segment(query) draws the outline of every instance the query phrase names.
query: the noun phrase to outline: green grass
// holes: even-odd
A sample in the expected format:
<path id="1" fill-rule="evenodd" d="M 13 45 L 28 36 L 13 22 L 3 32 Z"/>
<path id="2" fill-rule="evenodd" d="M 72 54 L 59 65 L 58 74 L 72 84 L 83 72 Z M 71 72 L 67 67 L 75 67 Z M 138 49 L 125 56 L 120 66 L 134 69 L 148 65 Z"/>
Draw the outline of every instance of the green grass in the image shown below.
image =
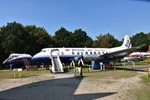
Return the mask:
<path id="1" fill-rule="evenodd" d="M 139 89 L 132 91 L 133 95 L 135 96 L 136 100 L 150 100 L 150 77 L 146 77 L 146 76 L 147 75 L 141 77 L 141 80 L 142 78 L 141 82 L 143 85 L 144 86 Z"/>
<path id="2" fill-rule="evenodd" d="M 24 70 L 20 72 L 22 75 L 21 74 L 22 77 L 20 78 L 25 78 L 34 76 L 38 76 L 45 73 L 51 73 L 47 70 L 39 68 L 38 70 L 30 70 L 28 71 Z M 0 70 L 0 79 L 5 79 L 14 78 L 14 73 L 16 73 L 16 78 L 18 78 L 19 77 L 19 72 L 15 72 L 10 70 Z"/>
<path id="3" fill-rule="evenodd" d="M 147 75 L 141 77 L 142 79 L 142 83 L 147 84 L 145 85 L 150 85 L 150 76 L 148 77 L 145 76 Z"/>
<path id="4" fill-rule="evenodd" d="M 99 72 L 101 71 L 91 73 L 86 75 L 91 78 L 106 78 L 111 77 L 115 79 L 126 78 L 132 77 L 138 74 L 135 72 L 128 71 L 122 70 L 112 70 L 108 71 L 103 71 Z"/>

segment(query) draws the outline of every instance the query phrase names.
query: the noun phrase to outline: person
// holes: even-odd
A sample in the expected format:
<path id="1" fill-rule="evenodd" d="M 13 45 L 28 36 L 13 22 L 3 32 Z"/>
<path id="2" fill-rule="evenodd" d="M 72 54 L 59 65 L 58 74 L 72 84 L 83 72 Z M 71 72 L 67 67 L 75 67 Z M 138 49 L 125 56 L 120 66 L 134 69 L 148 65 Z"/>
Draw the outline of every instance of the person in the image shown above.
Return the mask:
<path id="1" fill-rule="evenodd" d="M 103 70 L 103 62 L 100 62 L 100 70 Z"/>
<path id="2" fill-rule="evenodd" d="M 12 69 L 12 64 L 9 64 L 10 68 L 11 71 Z"/>

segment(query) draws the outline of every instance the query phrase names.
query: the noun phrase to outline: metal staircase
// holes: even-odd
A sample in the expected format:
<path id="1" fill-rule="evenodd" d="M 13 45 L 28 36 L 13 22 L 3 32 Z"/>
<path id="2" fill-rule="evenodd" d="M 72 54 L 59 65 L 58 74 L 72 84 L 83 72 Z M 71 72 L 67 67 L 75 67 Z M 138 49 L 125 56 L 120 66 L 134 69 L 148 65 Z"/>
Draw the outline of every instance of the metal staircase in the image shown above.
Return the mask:
<path id="1" fill-rule="evenodd" d="M 31 63 L 28 59 L 24 59 L 23 57 L 23 62 L 26 69 L 26 70 L 33 69 L 38 70 L 38 66 L 34 65 L 31 65 Z"/>
<path id="2" fill-rule="evenodd" d="M 58 49 L 55 49 L 51 50 L 51 58 L 50 56 L 52 64 L 52 69 L 50 70 L 54 73 L 60 72 L 64 72 L 63 66 L 60 60 L 59 53 Z"/>
<path id="3" fill-rule="evenodd" d="M 24 65 L 31 65 L 31 62 L 27 59 L 23 58 L 23 61 Z"/>

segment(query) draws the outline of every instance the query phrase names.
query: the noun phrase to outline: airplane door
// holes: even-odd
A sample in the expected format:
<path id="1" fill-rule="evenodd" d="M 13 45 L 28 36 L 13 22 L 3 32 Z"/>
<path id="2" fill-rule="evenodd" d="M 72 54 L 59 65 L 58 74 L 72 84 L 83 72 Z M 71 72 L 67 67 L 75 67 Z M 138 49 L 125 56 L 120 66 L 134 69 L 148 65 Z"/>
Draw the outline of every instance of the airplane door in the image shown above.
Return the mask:
<path id="1" fill-rule="evenodd" d="M 53 57 L 59 55 L 59 50 L 57 49 L 52 49 L 50 53 L 51 53 L 51 57 Z"/>

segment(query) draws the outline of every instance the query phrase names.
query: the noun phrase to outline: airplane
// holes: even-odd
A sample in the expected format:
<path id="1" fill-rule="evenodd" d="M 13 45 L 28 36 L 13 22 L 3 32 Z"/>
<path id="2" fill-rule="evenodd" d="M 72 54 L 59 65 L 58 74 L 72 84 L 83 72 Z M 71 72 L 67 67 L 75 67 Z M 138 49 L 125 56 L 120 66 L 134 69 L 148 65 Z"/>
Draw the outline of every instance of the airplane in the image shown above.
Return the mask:
<path id="1" fill-rule="evenodd" d="M 50 61 L 54 58 L 58 56 L 62 64 L 63 63 L 68 63 L 66 64 L 73 62 L 71 61 L 82 62 L 82 64 L 86 62 L 93 61 L 99 61 L 103 62 L 105 60 L 112 60 L 121 58 L 128 55 L 129 53 L 137 50 L 142 48 L 142 47 L 146 45 L 142 45 L 137 47 L 132 47 L 130 39 L 128 35 L 125 35 L 124 37 L 124 41 L 122 45 L 118 47 L 108 48 L 71 48 L 67 47 L 59 48 L 43 48 L 39 53 L 35 54 L 32 58 L 32 62 L 37 65 L 47 65 L 54 64 Z"/>
<path id="2" fill-rule="evenodd" d="M 10 67 L 10 69 L 17 68 L 24 68 L 24 61 L 22 60 L 26 60 L 25 59 L 29 61 L 31 61 L 32 57 L 30 54 L 25 54 L 17 53 L 14 53 L 10 54 L 8 58 L 3 61 L 3 64 L 6 66 Z"/>
<path id="3" fill-rule="evenodd" d="M 142 61 L 146 59 L 146 58 L 150 56 L 150 45 L 149 48 L 147 52 L 134 52 L 127 56 L 123 57 L 124 58 L 120 61 L 130 62 L 131 61 Z"/>

